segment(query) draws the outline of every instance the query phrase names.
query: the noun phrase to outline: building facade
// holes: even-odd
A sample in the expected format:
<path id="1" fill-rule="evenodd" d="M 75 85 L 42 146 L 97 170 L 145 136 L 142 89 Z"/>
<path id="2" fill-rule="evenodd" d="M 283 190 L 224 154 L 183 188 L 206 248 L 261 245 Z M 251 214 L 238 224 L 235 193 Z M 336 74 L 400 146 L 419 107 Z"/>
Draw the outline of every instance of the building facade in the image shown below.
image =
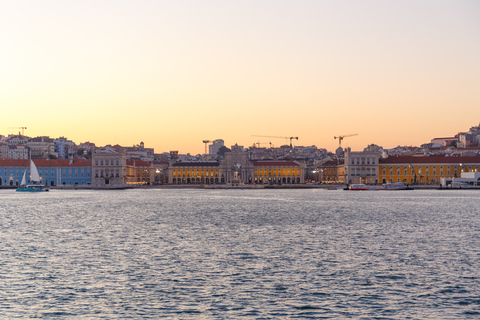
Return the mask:
<path id="1" fill-rule="evenodd" d="M 91 185 L 91 162 L 83 159 L 68 160 L 62 159 L 33 159 L 34 162 L 39 172 L 40 178 L 43 184 L 50 186 L 64 186 L 87 185 Z M 0 185 L 18 186 L 22 180 L 23 174 L 26 169 L 28 177 L 30 175 L 29 160 L 9 159 L 0 158 Z"/>
<path id="2" fill-rule="evenodd" d="M 359 152 L 353 152 L 347 149 L 345 153 L 344 177 L 342 182 L 350 184 L 354 183 L 355 184 L 361 183 L 368 184 L 378 184 L 379 180 L 378 174 L 378 170 L 379 160 L 380 156 L 378 152 L 365 151 Z"/>
<path id="3" fill-rule="evenodd" d="M 121 186 L 126 184 L 127 180 L 127 174 L 126 155 L 123 151 L 117 152 L 114 148 L 105 147 L 96 150 L 92 155 L 92 185 L 97 186 Z"/>
<path id="4" fill-rule="evenodd" d="M 305 166 L 295 161 L 284 161 L 280 160 L 262 161 L 258 161 L 250 160 L 248 151 L 244 151 L 241 146 L 236 145 L 232 147 L 230 152 L 226 152 L 223 160 L 219 162 L 176 162 L 169 166 L 169 183 L 174 184 L 230 184 L 234 185 L 241 184 L 293 184 L 304 183 L 305 170 Z"/>
<path id="5" fill-rule="evenodd" d="M 55 150 L 55 144 L 52 138 L 46 137 L 35 137 L 37 138 L 32 138 L 27 142 L 27 146 L 30 150 L 30 155 L 32 159 L 40 159 L 57 158 L 58 154 Z"/>
<path id="6" fill-rule="evenodd" d="M 460 177 L 462 172 L 480 172 L 480 156 L 423 156 L 419 157 L 415 156 L 395 156 L 381 159 L 379 165 L 379 183 L 396 182 L 403 182 L 409 184 L 439 184 L 442 178 L 456 178 Z"/>

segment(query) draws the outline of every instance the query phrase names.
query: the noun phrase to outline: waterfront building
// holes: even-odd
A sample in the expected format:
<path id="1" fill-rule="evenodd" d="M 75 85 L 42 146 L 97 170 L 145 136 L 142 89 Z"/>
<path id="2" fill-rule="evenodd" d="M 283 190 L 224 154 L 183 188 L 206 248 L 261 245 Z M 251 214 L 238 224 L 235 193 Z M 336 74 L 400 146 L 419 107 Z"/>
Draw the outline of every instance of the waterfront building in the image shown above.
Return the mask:
<path id="1" fill-rule="evenodd" d="M 480 187 L 480 172 L 476 171 L 472 172 L 461 172 L 461 177 L 457 178 L 441 178 L 440 182 L 442 187 L 447 188 L 445 187 L 459 188 Z"/>
<path id="2" fill-rule="evenodd" d="M 91 162 L 84 159 L 74 159 L 70 160 L 62 159 L 33 159 L 34 162 L 38 170 L 42 183 L 49 186 L 55 186 L 68 185 L 72 186 L 79 185 L 91 185 Z M 18 186 L 20 183 L 25 169 L 29 175 L 29 159 L 10 159 L 0 158 L 0 185 Z"/>
<path id="3" fill-rule="evenodd" d="M 352 184 L 364 183 L 365 184 L 378 184 L 378 168 L 379 160 L 380 156 L 378 151 L 372 151 L 352 152 L 348 147 L 345 152 L 344 173 L 344 178 L 340 179 L 347 183 Z"/>
<path id="4" fill-rule="evenodd" d="M 108 185 L 113 186 L 120 186 L 126 184 L 127 169 L 126 160 L 126 155 L 124 151 L 117 152 L 115 147 L 106 147 L 97 149 L 92 155 L 92 185 L 97 186 L 104 186 Z"/>
<path id="5" fill-rule="evenodd" d="M 170 165 L 168 177 L 171 184 L 229 184 L 236 185 L 257 183 L 258 184 L 293 184 L 304 183 L 305 166 L 295 161 L 269 160 L 271 161 L 255 161 L 250 159 L 249 152 L 244 150 L 241 146 L 236 145 L 232 147 L 230 152 L 226 152 L 223 160 L 207 162 L 197 161 L 177 162 Z"/>
<path id="6" fill-rule="evenodd" d="M 155 181 L 155 175 L 156 169 L 154 165 L 153 161 L 149 162 L 138 159 L 126 161 L 126 183 L 136 185 L 149 185 Z"/>
<path id="7" fill-rule="evenodd" d="M 378 174 L 380 183 L 395 182 L 403 182 L 409 184 L 439 184 L 442 178 L 451 178 L 460 177 L 462 172 L 476 172 L 480 171 L 480 156 L 395 156 L 384 159 L 380 159 Z"/>
<path id="8" fill-rule="evenodd" d="M 303 184 L 305 175 L 305 166 L 295 161 L 269 160 L 260 160 L 254 162 L 254 182 L 257 184 Z"/>
<path id="9" fill-rule="evenodd" d="M 317 170 L 320 174 L 320 181 L 323 183 L 338 183 L 344 180 L 344 162 L 343 158 L 338 160 L 329 160 L 322 163 L 318 166 Z"/>
<path id="10" fill-rule="evenodd" d="M 225 177 L 220 177 L 219 162 L 208 162 L 196 161 L 194 162 L 176 162 L 169 166 L 168 182 L 171 184 L 214 184 L 225 183 Z"/>

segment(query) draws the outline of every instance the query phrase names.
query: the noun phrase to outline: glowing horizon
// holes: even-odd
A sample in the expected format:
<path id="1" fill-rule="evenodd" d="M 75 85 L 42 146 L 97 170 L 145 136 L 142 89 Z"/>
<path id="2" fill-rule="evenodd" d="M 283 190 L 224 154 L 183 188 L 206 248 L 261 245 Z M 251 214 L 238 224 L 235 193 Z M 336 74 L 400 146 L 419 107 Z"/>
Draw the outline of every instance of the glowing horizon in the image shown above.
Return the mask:
<path id="1" fill-rule="evenodd" d="M 99 146 L 110 144 L 129 146 L 143 142 L 158 153 L 177 149 L 180 153 L 200 154 L 204 152 L 203 140 L 223 139 L 228 147 L 236 143 L 247 147 L 258 141 L 281 146 L 286 140 L 253 137 L 253 135 L 300 137 L 293 145 L 314 146 L 333 151 L 339 146 L 334 136 L 358 133 L 342 141 L 342 146 L 360 150 L 373 143 L 389 149 L 401 144 L 417 146 L 437 137 L 452 136 L 480 123 L 480 3 L 476 1 L 404 1 L 400 2 L 312 1 L 204 1 L 200 3 L 144 0 L 135 2 L 95 1 L 34 1 L 10 2 L 0 5 L 0 28 L 7 31 L 0 34 L 0 134 L 6 135 L 19 132 L 8 127 L 25 126 L 27 136 L 66 137 L 76 143 L 90 141 Z"/>

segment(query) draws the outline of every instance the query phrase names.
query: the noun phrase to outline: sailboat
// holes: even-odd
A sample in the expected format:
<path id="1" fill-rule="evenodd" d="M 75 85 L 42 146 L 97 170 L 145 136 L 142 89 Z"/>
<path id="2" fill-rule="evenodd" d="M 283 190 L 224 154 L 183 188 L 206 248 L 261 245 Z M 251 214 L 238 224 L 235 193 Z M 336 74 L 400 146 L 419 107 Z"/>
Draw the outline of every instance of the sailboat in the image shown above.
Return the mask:
<path id="1" fill-rule="evenodd" d="M 16 190 L 17 191 L 26 191 L 31 192 L 46 191 L 50 191 L 49 187 L 44 185 L 40 184 L 40 177 L 38 171 L 34 163 L 30 158 L 30 171 L 32 184 L 27 184 L 27 169 L 25 169 L 20 185 Z"/>

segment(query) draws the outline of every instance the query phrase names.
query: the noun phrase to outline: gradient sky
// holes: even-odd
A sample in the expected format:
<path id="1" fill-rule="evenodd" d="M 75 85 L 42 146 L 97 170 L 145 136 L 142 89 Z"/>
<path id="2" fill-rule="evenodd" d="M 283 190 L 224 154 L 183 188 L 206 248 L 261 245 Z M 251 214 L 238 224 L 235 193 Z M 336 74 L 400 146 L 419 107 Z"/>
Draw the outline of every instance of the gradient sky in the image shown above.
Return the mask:
<path id="1" fill-rule="evenodd" d="M 296 145 L 315 145 L 333 151 L 338 145 L 335 135 L 358 133 L 355 137 L 345 138 L 343 145 L 359 151 L 372 142 L 389 149 L 398 145 L 420 145 L 435 137 L 450 136 L 480 123 L 480 1 L 427 1 L 304 1 L 300 0 L 184 1 L 139 0 L 133 1 L 24 1 L 1 1 L 0 13 L 0 134 L 17 133 L 12 127 L 26 126 L 28 136 L 46 135 L 57 137 L 63 135 L 77 143 L 91 141 L 99 145 L 111 144 L 132 145 L 142 141 L 157 152 L 178 150 L 182 153 L 204 153 L 203 139 L 223 138 L 228 146 L 237 143 L 246 146 L 258 141 L 282 145 L 286 140 L 252 137 L 252 135 L 299 136 Z"/>

